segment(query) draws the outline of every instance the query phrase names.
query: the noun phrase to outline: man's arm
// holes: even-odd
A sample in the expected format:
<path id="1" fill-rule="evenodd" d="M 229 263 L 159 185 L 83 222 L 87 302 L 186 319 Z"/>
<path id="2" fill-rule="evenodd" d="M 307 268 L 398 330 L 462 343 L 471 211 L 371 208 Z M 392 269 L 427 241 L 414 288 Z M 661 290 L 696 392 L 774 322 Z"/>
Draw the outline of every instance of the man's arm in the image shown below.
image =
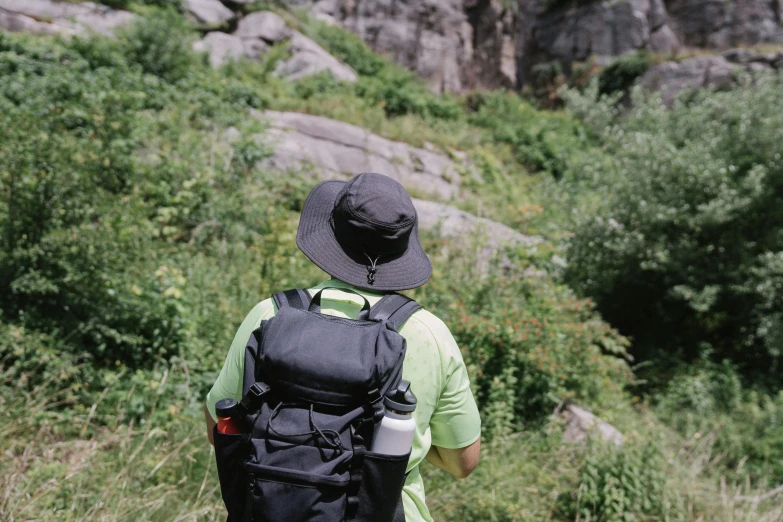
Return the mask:
<path id="1" fill-rule="evenodd" d="M 426 458 L 430 463 L 460 479 L 465 478 L 474 470 L 478 463 L 480 451 L 480 438 L 472 444 L 464 448 L 454 449 L 441 448 L 433 445 L 426 456 Z"/>

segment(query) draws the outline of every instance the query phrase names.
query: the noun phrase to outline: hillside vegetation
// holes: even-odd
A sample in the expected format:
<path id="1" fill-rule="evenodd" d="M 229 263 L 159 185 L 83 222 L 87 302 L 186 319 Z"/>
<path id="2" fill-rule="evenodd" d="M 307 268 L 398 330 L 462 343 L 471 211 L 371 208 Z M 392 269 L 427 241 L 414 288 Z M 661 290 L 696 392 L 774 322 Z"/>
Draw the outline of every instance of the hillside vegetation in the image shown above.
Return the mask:
<path id="1" fill-rule="evenodd" d="M 783 93 L 778 78 L 764 78 L 737 91 L 686 96 L 670 111 L 637 94 L 632 109 L 618 109 L 617 96 L 599 98 L 595 87 L 564 93 L 568 112 L 543 112 L 511 92 L 478 92 L 462 97 L 432 95 L 410 73 L 371 53 L 358 38 L 300 15 L 288 20 L 356 70 L 360 81 L 346 85 L 325 74 L 287 83 L 272 74 L 286 48 L 273 49 L 263 63 L 235 62 L 215 71 L 189 47 L 195 34 L 179 13 L 147 6 L 145 19 L 114 38 L 61 38 L 0 34 L 0 183 L 0 436 L 7 442 L 0 458 L 0 517 L 4 520 L 221 520 L 224 516 L 211 449 L 205 438 L 201 408 L 240 320 L 260 300 L 281 289 L 312 284 L 326 277 L 297 251 L 294 240 L 300 207 L 316 179 L 307 169 L 276 173 L 263 165 L 271 151 L 254 137 L 266 131 L 248 109 L 297 110 L 350 122 L 392 139 L 467 153 L 479 174 L 466 177 L 454 205 L 546 239 L 539 247 L 509 247 L 493 260 L 488 275 L 477 276 L 477 259 L 433 232 L 422 238 L 435 266 L 431 283 L 410 294 L 448 323 L 464 353 L 483 418 L 486 449 L 481 465 L 468 480 L 457 482 L 428 466 L 424 470 L 433 517 L 441 521 L 599 520 L 772 521 L 783 517 L 775 486 L 783 481 L 783 395 L 776 380 L 781 346 L 781 160 L 779 151 Z M 625 434 L 623 446 L 565 444 L 555 410 L 571 400 L 608 419 Z"/>

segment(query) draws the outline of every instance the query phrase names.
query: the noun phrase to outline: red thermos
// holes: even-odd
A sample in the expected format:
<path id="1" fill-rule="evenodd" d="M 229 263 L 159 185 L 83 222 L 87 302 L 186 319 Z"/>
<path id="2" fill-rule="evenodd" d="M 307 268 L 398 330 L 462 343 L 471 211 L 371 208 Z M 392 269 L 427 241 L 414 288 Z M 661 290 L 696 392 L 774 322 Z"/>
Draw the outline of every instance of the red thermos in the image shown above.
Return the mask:
<path id="1" fill-rule="evenodd" d="M 223 434 L 241 434 L 241 430 L 237 421 L 234 417 L 238 412 L 238 403 L 235 399 L 228 398 L 217 401 L 215 406 L 217 418 L 217 431 Z"/>

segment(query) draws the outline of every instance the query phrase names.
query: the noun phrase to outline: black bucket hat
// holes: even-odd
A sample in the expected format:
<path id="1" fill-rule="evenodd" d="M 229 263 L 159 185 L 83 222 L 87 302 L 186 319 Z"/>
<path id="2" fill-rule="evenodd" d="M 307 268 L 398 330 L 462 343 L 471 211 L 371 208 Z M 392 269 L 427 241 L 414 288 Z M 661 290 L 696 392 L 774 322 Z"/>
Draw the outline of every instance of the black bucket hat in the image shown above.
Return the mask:
<path id="1" fill-rule="evenodd" d="M 313 189 L 304 204 L 297 234 L 297 245 L 310 260 L 330 275 L 342 281 L 366 290 L 393 291 L 417 288 L 428 281 L 432 271 L 431 263 L 421 247 L 418 237 L 418 218 L 410 196 L 398 182 L 386 176 L 372 173 L 362 173 L 348 181 L 324 181 Z"/>

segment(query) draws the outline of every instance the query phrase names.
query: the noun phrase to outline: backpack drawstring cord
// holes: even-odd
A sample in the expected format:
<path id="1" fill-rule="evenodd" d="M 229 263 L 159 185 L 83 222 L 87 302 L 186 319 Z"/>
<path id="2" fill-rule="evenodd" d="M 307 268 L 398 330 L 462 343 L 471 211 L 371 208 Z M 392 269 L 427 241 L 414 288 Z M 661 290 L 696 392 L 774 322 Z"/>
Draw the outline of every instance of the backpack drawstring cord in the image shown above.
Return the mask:
<path id="1" fill-rule="evenodd" d="M 322 430 L 315 424 L 314 417 L 314 406 L 310 403 L 309 414 L 309 420 L 312 430 L 308 432 L 289 434 L 284 434 L 277 431 L 271 423 L 277 416 L 284 403 L 282 402 L 275 407 L 271 413 L 267 423 L 267 430 L 281 437 L 296 437 L 312 435 L 319 435 L 326 443 L 329 446 L 340 453 L 344 453 L 344 448 L 340 435 L 337 431 L 329 429 Z M 296 405 L 289 405 L 295 408 Z"/>
<path id="2" fill-rule="evenodd" d="M 365 255 L 370 262 L 370 265 L 367 266 L 368 272 L 367 278 L 369 285 L 373 285 L 375 281 L 375 277 L 377 273 L 376 265 L 378 260 L 380 256 L 377 256 L 374 261 L 366 252 Z"/>

